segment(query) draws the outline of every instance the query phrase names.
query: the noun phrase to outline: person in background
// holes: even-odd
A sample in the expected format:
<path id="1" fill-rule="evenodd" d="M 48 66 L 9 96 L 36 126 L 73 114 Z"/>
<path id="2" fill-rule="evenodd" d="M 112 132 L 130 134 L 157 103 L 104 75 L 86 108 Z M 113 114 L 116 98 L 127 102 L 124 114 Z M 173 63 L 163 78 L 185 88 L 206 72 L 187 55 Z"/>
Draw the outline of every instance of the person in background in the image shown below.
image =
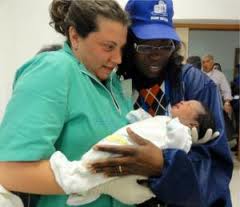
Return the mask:
<path id="1" fill-rule="evenodd" d="M 57 183 L 51 169 L 49 159 L 56 150 L 62 151 L 70 160 L 78 160 L 94 144 L 107 135 L 112 133 L 117 129 L 127 124 L 126 114 L 132 109 L 131 100 L 122 93 L 120 81 L 116 73 L 115 68 L 121 61 L 122 56 L 121 51 L 126 42 L 127 30 L 129 23 L 129 17 L 114 0 L 76 0 L 72 1 L 60 0 L 53 0 L 50 7 L 51 24 L 57 32 L 65 36 L 66 40 L 62 49 L 51 52 L 43 52 L 35 56 L 20 68 L 13 87 L 13 93 L 0 126 L 0 182 L 8 191 L 16 191 L 36 194 L 40 194 L 40 198 L 36 202 L 36 207 L 65 207 L 68 194 L 76 192 L 65 192 Z M 94 202 L 85 206 L 104 207 L 111 207 L 116 206 L 123 207 L 127 206 L 108 196 L 104 195 Z M 32 206 L 31 202 L 26 206 Z"/>
<path id="2" fill-rule="evenodd" d="M 222 69 L 220 63 L 214 63 L 213 66 L 213 70 L 218 70 L 222 72 Z"/>
<path id="3" fill-rule="evenodd" d="M 186 61 L 187 64 L 191 64 L 192 66 L 201 70 L 202 66 L 201 62 L 201 58 L 198 56 L 189 56 Z"/>
<path id="4" fill-rule="evenodd" d="M 223 100 L 223 106 L 224 110 L 227 114 L 231 114 L 232 110 L 231 103 L 232 98 L 230 85 L 229 85 L 228 81 L 225 76 L 221 71 L 217 70 L 214 69 L 214 58 L 212 55 L 208 54 L 202 57 L 202 66 L 203 72 L 207 74 L 215 83 L 219 89 L 221 96 Z"/>
<path id="5" fill-rule="evenodd" d="M 212 55 L 208 54 L 202 57 L 202 68 L 204 73 L 205 73 L 214 81 L 218 88 L 221 96 L 222 101 L 224 118 L 227 136 L 229 140 L 232 138 L 234 130 L 233 125 L 232 118 L 231 120 L 232 112 L 232 107 L 231 103 L 232 99 L 232 95 L 230 85 L 228 81 L 223 72 L 219 71 L 221 70 L 214 69 L 214 58 Z"/>
<path id="6" fill-rule="evenodd" d="M 130 132 L 132 139 L 139 146 L 123 146 L 119 147 L 113 146 L 97 145 L 96 150 L 104 151 L 114 153 L 121 154 L 121 157 L 104 160 L 100 160 L 92 163 L 91 167 L 98 172 L 102 172 L 110 176 L 116 176 L 137 174 L 149 177 L 148 181 L 148 185 L 156 196 L 157 198 L 140 205 L 146 207 L 150 206 L 187 207 L 211 207 L 215 206 L 222 207 L 232 207 L 229 188 L 229 184 L 232 176 L 233 165 L 230 152 L 225 134 L 220 95 L 216 84 L 205 74 L 189 65 L 182 65 L 183 58 L 178 54 L 180 44 L 180 40 L 174 28 L 172 20 L 173 14 L 173 4 L 171 0 L 150 0 L 146 1 L 138 0 L 128 0 L 125 10 L 129 12 L 132 22 L 132 24 L 129 29 L 127 44 L 123 52 L 123 59 L 117 73 L 125 78 L 125 93 L 131 94 L 135 103 L 135 108 L 141 107 L 153 115 L 167 115 L 170 110 L 170 106 L 180 101 L 194 99 L 202 102 L 213 112 L 217 130 L 220 132 L 220 136 L 216 139 L 210 142 L 192 147 L 188 154 L 179 149 L 167 149 L 161 150 L 146 140 L 134 133 Z M 207 133 L 210 137 L 213 133 Z M 121 165 L 121 172 L 118 170 Z"/>

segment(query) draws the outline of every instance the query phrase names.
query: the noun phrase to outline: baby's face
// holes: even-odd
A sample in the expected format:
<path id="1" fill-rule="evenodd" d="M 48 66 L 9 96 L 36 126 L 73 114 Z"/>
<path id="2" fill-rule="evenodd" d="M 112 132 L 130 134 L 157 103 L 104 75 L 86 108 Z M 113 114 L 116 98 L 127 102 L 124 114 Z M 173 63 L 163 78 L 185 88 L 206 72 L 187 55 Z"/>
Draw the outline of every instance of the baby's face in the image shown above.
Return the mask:
<path id="1" fill-rule="evenodd" d="M 186 125 L 190 127 L 193 126 L 190 124 L 197 124 L 195 118 L 196 120 L 196 116 L 200 113 L 205 111 L 204 110 L 200 102 L 193 100 L 189 100 L 191 101 L 180 101 L 182 102 L 175 104 L 177 105 L 172 106 L 171 111 L 172 117 L 178 117 L 181 123 Z"/>

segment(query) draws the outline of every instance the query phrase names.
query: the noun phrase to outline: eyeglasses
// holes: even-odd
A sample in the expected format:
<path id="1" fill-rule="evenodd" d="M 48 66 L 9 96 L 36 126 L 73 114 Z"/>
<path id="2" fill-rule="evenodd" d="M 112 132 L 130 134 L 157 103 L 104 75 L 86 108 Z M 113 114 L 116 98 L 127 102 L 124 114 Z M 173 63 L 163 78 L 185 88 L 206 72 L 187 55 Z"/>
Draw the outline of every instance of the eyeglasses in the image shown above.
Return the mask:
<path id="1" fill-rule="evenodd" d="M 170 42 L 169 43 L 169 44 L 156 47 L 157 46 L 146 45 L 142 45 L 144 44 L 137 45 L 137 43 L 134 43 L 134 47 L 137 52 L 141 54 L 153 54 L 155 53 L 163 55 L 170 55 L 175 49 L 175 45 L 173 41 L 172 41 Z"/>

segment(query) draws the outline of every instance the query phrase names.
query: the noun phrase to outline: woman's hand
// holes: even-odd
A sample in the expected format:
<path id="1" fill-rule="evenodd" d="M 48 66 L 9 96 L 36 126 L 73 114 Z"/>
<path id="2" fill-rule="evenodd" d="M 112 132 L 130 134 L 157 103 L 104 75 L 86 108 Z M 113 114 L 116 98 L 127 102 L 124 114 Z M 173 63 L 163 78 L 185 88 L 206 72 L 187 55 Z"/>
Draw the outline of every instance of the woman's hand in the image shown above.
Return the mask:
<path id="1" fill-rule="evenodd" d="M 155 176 L 159 175 L 163 167 L 164 162 L 162 150 L 160 149 L 149 141 L 143 138 L 136 134 L 129 128 L 127 128 L 128 135 L 136 145 L 112 146 L 114 145 L 96 145 L 94 148 L 95 150 L 108 152 L 113 153 L 121 155 L 119 156 L 97 161 L 90 164 L 91 171 L 98 173 L 103 173 L 107 176 L 111 177 L 111 176 L 136 175 L 141 175 L 149 177 L 150 176 Z"/>

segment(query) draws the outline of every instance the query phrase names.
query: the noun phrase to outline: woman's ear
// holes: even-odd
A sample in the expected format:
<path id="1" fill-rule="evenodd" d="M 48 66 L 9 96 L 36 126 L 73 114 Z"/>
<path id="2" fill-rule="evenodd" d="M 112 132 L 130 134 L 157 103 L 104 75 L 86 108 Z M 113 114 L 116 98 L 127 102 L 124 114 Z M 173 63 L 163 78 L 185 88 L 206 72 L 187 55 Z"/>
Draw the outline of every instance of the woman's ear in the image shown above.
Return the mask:
<path id="1" fill-rule="evenodd" d="M 73 50 L 76 51 L 78 50 L 79 45 L 79 41 L 80 37 L 75 28 L 76 27 L 70 26 L 68 31 L 69 33 L 69 37 L 71 44 Z"/>

